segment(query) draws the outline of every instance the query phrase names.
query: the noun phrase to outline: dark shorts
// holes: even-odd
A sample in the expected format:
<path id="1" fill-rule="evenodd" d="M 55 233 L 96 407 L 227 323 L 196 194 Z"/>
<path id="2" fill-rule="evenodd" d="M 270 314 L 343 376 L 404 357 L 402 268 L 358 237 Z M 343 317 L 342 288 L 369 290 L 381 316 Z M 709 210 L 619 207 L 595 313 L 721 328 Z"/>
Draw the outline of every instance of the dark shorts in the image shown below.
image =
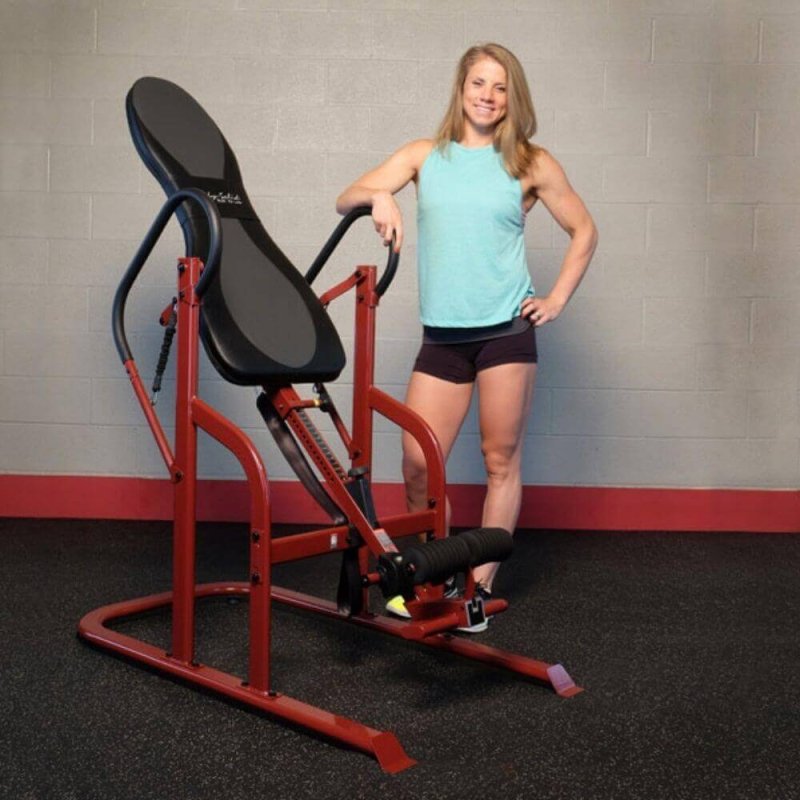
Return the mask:
<path id="1" fill-rule="evenodd" d="M 414 371 L 421 372 L 454 383 L 473 383 L 478 372 L 491 367 L 509 363 L 537 363 L 537 353 L 535 328 L 532 326 L 522 333 L 479 341 L 456 344 L 435 344 L 423 343 L 414 366 Z"/>

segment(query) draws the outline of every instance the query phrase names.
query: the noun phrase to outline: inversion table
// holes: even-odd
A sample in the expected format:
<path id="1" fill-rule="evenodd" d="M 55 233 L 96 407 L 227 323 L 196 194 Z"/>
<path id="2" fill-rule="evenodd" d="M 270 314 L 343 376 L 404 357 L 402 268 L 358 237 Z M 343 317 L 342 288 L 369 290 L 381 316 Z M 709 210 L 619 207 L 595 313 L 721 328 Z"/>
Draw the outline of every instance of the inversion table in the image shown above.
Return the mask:
<path id="1" fill-rule="evenodd" d="M 447 538 L 445 518 L 445 472 L 441 449 L 421 417 L 373 385 L 376 309 L 397 268 L 397 255 L 392 250 L 380 280 L 375 266 L 363 266 L 318 298 L 310 286 L 351 224 L 371 211 L 360 207 L 344 217 L 304 277 L 300 274 L 267 234 L 247 197 L 233 152 L 212 119 L 188 93 L 164 79 L 142 78 L 130 89 L 125 106 L 136 149 L 168 197 L 124 275 L 113 302 L 113 332 L 117 348 L 174 486 L 173 591 L 109 605 L 88 613 L 80 622 L 79 634 L 89 642 L 374 755 L 385 772 L 398 772 L 414 764 L 392 732 L 380 731 L 293 699 L 273 688 L 270 673 L 271 604 L 273 600 L 443 650 L 548 683 L 563 698 L 581 692 L 564 668 L 493 648 L 451 633 L 455 628 L 477 623 L 508 608 L 505 599 L 482 600 L 475 590 L 472 567 L 509 556 L 511 535 L 501 529 L 478 529 Z M 173 213 L 183 229 L 186 255 L 177 262 L 177 296 L 160 317 L 168 332 L 165 341 L 177 334 L 175 448 L 165 433 L 138 372 L 125 333 L 125 305 L 131 288 Z M 244 469 L 250 497 L 249 571 L 242 581 L 196 585 L 195 571 L 198 428 L 230 450 Z M 324 528 L 272 538 L 269 481 L 261 456 L 246 434 L 198 396 L 199 340 L 220 376 L 237 385 L 260 387 L 257 406 L 275 440 L 309 494 L 331 519 Z M 375 507 L 370 485 L 374 412 L 383 416 L 416 438 L 427 461 L 428 508 L 419 512 L 387 515 Z M 249 660 L 244 678 L 197 662 L 195 655 L 195 606 L 199 598 L 241 596 L 248 598 Z M 341 557 L 339 586 L 335 602 L 271 585 L 271 565 L 328 553 Z M 351 289 L 355 296 L 353 407 L 349 431 L 324 387 L 345 368 L 345 350 L 325 308 Z M 171 645 L 168 651 L 111 628 L 111 622 L 160 607 L 171 609 Z M 411 617 L 407 622 L 370 612 L 368 589 L 378 585 L 385 596 L 404 595 Z M 343 465 L 312 420 L 312 413 L 327 413 L 348 457 Z M 465 575 L 464 597 L 446 600 L 441 584 L 455 572 Z M 415 535 L 414 544 L 399 551 L 393 540 Z M 293 385 L 312 385 L 311 398 L 303 398 Z M 157 384 L 166 362 L 166 346 L 158 367 Z"/>

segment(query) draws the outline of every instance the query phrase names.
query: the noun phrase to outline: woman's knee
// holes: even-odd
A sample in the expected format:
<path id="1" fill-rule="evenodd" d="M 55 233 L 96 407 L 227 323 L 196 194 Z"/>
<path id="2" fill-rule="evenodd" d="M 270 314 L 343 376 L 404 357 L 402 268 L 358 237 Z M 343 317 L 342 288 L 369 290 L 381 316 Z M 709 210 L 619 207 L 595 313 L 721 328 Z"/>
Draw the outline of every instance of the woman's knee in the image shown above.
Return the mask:
<path id="1" fill-rule="evenodd" d="M 518 478 L 520 470 L 520 448 L 518 443 L 485 442 L 481 445 L 485 469 L 489 480 L 502 482 Z"/>
<path id="2" fill-rule="evenodd" d="M 418 445 L 414 444 L 403 448 L 402 471 L 403 478 L 406 484 L 412 487 L 426 484 L 427 476 L 427 466 L 424 455 Z"/>

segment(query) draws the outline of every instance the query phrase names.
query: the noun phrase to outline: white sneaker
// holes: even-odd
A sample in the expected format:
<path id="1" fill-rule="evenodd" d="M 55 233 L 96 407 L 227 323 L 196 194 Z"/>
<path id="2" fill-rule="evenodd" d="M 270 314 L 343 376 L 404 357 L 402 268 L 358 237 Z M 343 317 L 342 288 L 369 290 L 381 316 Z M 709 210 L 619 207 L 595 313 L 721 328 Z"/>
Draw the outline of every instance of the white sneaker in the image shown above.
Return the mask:
<path id="1" fill-rule="evenodd" d="M 456 628 L 459 631 L 472 634 L 487 631 L 490 617 L 484 614 L 484 619 L 480 622 L 470 625 Z M 475 597 L 480 597 L 484 603 L 488 602 L 492 597 L 491 593 L 484 588 L 481 584 L 477 584 L 475 588 Z"/>

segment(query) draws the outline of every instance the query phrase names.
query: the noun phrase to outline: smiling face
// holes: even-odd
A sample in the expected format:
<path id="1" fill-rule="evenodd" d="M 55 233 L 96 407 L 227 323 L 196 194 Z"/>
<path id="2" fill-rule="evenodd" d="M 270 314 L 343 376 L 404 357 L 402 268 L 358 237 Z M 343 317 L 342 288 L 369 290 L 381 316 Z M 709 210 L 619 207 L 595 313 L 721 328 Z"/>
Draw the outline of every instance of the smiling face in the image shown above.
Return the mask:
<path id="1" fill-rule="evenodd" d="M 481 136 L 488 136 L 492 134 L 496 126 L 505 116 L 507 108 L 507 78 L 505 69 L 493 58 L 485 57 L 477 61 L 468 71 L 463 86 L 463 111 L 466 124 Z"/>

